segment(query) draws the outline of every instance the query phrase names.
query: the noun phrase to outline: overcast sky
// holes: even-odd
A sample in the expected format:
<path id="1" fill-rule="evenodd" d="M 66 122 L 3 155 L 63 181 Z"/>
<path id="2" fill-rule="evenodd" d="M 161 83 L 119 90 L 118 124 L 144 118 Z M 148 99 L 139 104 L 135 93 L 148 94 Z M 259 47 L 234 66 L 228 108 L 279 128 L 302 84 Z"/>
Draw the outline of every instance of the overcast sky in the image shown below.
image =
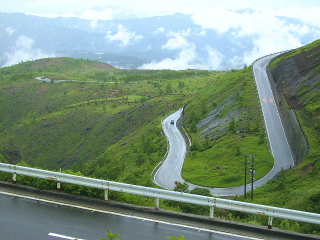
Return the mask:
<path id="1" fill-rule="evenodd" d="M 0 12 L 21 12 L 34 15 L 49 17 L 77 17 L 92 20 L 93 27 L 97 20 L 110 20 L 122 17 L 146 17 L 167 15 L 179 12 L 190 15 L 195 24 L 200 25 L 204 30 L 213 29 L 222 34 L 230 30 L 234 30 L 233 34 L 234 38 L 254 36 L 253 49 L 242 56 L 237 56 L 234 61 L 241 61 L 249 64 L 259 57 L 276 52 L 295 48 L 307 43 L 301 41 L 304 35 L 312 33 L 315 39 L 320 38 L 320 0 L 196 0 L 92 0 L 0 0 Z M 163 48 L 175 47 L 182 50 L 176 59 L 166 59 L 161 62 L 146 66 L 150 68 L 164 68 L 178 65 L 177 69 L 198 67 L 191 64 L 197 57 L 195 53 L 195 47 L 185 40 L 185 32 L 170 33 L 168 43 Z M 121 26 L 119 26 L 118 33 L 114 35 L 108 32 L 106 38 L 115 41 L 122 41 L 123 45 L 131 43 L 127 41 L 137 41 L 144 36 L 134 36 Z M 209 48 L 210 58 L 216 60 L 206 67 L 212 68 L 219 68 L 221 57 L 219 49 Z M 275 16 L 281 16 L 299 19 L 303 24 L 287 25 Z M 234 12 L 237 10 L 250 8 L 255 11 L 241 12 Z M 124 37 L 128 36 L 131 38 L 119 39 L 120 36 Z M 14 29 L 6 29 L 8 34 Z M 33 39 L 29 37 L 31 44 L 31 48 Z M 36 57 L 41 53 L 39 49 Z"/>
<path id="2" fill-rule="evenodd" d="M 90 19 L 97 19 L 106 20 L 113 19 L 116 14 L 117 10 L 113 10 L 107 6 L 115 6 L 120 8 L 125 11 L 130 12 L 140 17 L 172 14 L 178 12 L 189 14 L 196 14 L 200 11 L 204 10 L 225 9 L 233 10 L 249 8 L 266 12 L 270 14 L 276 14 L 285 15 L 290 17 L 294 16 L 309 22 L 320 23 L 320 0 L 200 0 L 196 1 L 192 0 L 129 0 L 0 0 L 0 12 L 21 12 L 44 16 L 75 16 Z"/>

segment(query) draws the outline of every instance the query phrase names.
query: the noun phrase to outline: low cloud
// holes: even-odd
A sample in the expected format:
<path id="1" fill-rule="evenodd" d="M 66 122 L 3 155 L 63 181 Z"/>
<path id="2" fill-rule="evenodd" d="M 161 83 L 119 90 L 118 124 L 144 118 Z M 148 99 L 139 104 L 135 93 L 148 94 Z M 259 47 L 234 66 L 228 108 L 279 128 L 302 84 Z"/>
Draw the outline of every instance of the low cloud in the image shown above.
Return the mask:
<path id="1" fill-rule="evenodd" d="M 152 61 L 154 62 L 144 64 L 138 68 L 141 69 L 168 69 L 175 70 L 196 69 L 220 69 L 223 57 L 223 55 L 215 49 L 209 46 L 205 47 L 208 52 L 207 56 L 201 56 L 197 53 L 196 48 L 194 44 L 189 44 L 189 46 L 183 49 L 179 52 L 175 58 L 167 58 L 162 60 L 158 62 Z"/>
<path id="2" fill-rule="evenodd" d="M 219 52 L 219 51 L 214 48 L 210 46 L 207 46 L 206 49 L 208 53 L 207 63 L 208 65 L 208 69 L 215 70 L 219 70 L 223 68 L 222 63 L 224 59 L 224 58 L 223 54 Z"/>
<path id="3" fill-rule="evenodd" d="M 113 10 L 110 8 L 106 8 L 100 11 L 96 11 L 91 9 L 85 9 L 80 17 L 81 18 L 89 20 L 112 20 L 113 18 Z"/>
<path id="4" fill-rule="evenodd" d="M 217 50 L 213 47 L 208 45 L 206 46 L 197 46 L 193 43 L 188 41 L 188 37 L 192 35 L 191 29 L 175 32 L 171 31 L 167 34 L 168 40 L 162 47 L 162 49 L 170 50 L 174 52 L 178 52 L 175 58 L 166 58 L 160 61 L 154 61 L 143 65 L 138 68 L 143 69 L 170 69 L 174 70 L 195 69 L 221 69 L 224 56 Z M 203 50 L 200 54 L 199 48 Z"/>
<path id="5" fill-rule="evenodd" d="M 158 62 L 153 62 L 142 65 L 139 69 L 164 69 L 179 70 L 197 68 L 194 62 L 196 58 L 196 53 L 194 47 L 190 47 L 192 48 L 187 48 L 180 51 L 177 57 L 173 59 L 169 58 L 164 59 Z"/>
<path id="6" fill-rule="evenodd" d="M 6 51 L 2 57 L 5 63 L 1 66 L 4 67 L 11 66 L 19 63 L 23 61 L 29 61 L 44 58 L 51 57 L 55 57 L 55 55 L 51 54 L 44 53 L 41 49 L 34 49 L 33 47 L 34 43 L 34 39 L 31 38 L 24 35 L 21 35 L 16 41 L 11 51 Z"/>
<path id="7" fill-rule="evenodd" d="M 143 36 L 141 35 L 137 35 L 133 32 L 131 32 L 127 29 L 121 24 L 119 24 L 118 27 L 118 31 L 114 34 L 113 35 L 111 31 L 108 31 L 105 37 L 106 40 L 110 42 L 117 41 L 115 42 L 119 42 L 119 46 L 121 47 L 125 47 L 129 45 L 134 41 L 138 41 L 138 40 L 143 38 Z"/>
<path id="8" fill-rule="evenodd" d="M 293 49 L 303 45 L 301 39 L 308 34 L 317 35 L 319 39 L 319 31 L 316 31 L 312 25 L 308 25 L 307 23 L 311 23 L 311 17 L 309 17 L 306 11 L 299 12 L 299 9 L 292 10 L 290 15 L 280 10 L 274 11 L 258 11 L 254 10 L 238 11 L 238 12 L 225 9 L 210 9 L 206 8 L 196 12 L 191 16 L 194 23 L 201 26 L 204 30 L 209 29 L 213 29 L 219 34 L 223 34 L 227 33 L 232 35 L 235 42 L 245 39 L 249 39 L 253 44 L 252 48 L 247 50 L 242 56 L 236 56 L 228 62 L 232 63 L 236 59 L 241 59 L 243 63 L 249 65 L 258 58 L 273 53 Z M 286 22 L 286 18 L 282 18 L 278 16 L 297 18 L 305 22 L 296 22 L 289 24 Z M 310 11 L 310 15 L 314 16 L 316 13 L 314 10 Z M 294 12 L 295 16 L 292 15 Z"/>
<path id="9" fill-rule="evenodd" d="M 153 34 L 157 34 L 162 33 L 166 30 L 165 29 L 164 27 L 159 27 L 158 29 L 153 32 Z"/>
<path id="10" fill-rule="evenodd" d="M 12 36 L 12 35 L 15 31 L 16 30 L 11 27 L 7 27 L 6 29 L 6 33 L 10 36 Z"/>
<path id="11" fill-rule="evenodd" d="M 189 46 L 189 44 L 186 38 L 185 37 L 189 35 L 190 31 L 190 29 L 186 30 L 188 31 L 182 31 L 175 33 L 176 32 L 171 32 L 167 35 L 170 37 L 166 44 L 162 46 L 163 49 L 174 50 L 183 49 Z"/>

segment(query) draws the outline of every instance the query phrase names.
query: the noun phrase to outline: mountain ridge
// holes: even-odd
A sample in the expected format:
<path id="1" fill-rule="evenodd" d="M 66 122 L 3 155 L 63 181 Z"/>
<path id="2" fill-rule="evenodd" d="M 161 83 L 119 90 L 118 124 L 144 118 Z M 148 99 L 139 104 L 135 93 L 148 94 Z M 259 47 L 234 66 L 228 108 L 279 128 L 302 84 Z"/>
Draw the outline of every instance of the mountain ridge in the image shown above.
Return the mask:
<path id="1" fill-rule="evenodd" d="M 110 63 L 121 68 L 139 68 L 158 69 L 166 68 L 178 70 L 190 68 L 218 70 L 237 69 L 249 64 L 256 58 L 259 51 L 263 54 L 261 46 L 257 45 L 257 41 L 263 41 L 263 36 L 253 35 L 250 31 L 246 34 L 240 26 L 233 27 L 224 32 L 220 32 L 215 28 L 202 26 L 194 21 L 194 16 L 178 13 L 172 15 L 142 18 L 118 19 L 105 21 L 99 20 L 95 21 L 76 18 L 49 18 L 27 15 L 20 13 L 0 13 L 2 24 L 0 39 L 2 44 L 0 51 L 0 66 L 7 66 L 13 63 L 51 56 L 65 56 L 91 59 Z M 316 35 L 317 28 L 302 23 L 296 19 L 278 17 L 279 23 L 293 29 L 288 32 L 293 39 L 300 39 L 303 44 L 313 41 Z M 305 26 L 315 31 L 298 36 L 295 30 Z M 100 53 L 105 54 L 102 58 L 94 53 Z M 127 61 L 121 60 L 124 56 L 128 56 Z M 246 12 L 236 14 L 250 14 Z M 83 52 L 90 53 L 81 55 Z"/>

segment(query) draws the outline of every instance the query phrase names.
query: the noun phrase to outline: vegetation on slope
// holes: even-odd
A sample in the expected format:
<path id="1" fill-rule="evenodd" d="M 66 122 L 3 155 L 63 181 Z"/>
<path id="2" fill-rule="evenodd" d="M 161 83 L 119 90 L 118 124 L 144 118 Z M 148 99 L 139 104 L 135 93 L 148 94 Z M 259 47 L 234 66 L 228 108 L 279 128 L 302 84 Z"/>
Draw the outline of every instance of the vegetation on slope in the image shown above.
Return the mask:
<path id="1" fill-rule="evenodd" d="M 151 185 L 151 173 L 164 156 L 167 148 L 166 141 L 161 128 L 161 118 L 184 105 L 188 99 L 209 83 L 215 72 L 211 71 L 172 71 L 168 70 L 158 71 L 147 70 L 143 71 L 117 69 L 105 64 L 92 61 L 66 58 L 54 58 L 27 62 L 11 67 L 1 69 L 1 79 L 0 132 L 1 138 L 0 149 L 2 161 L 17 164 L 43 168 L 52 170 L 67 169 L 81 172 L 86 175 L 112 180 L 145 185 Z M 47 77 L 53 80 L 48 82 L 38 81 L 34 77 Z M 76 80 L 72 81 L 54 82 L 55 79 Z"/>
<path id="2" fill-rule="evenodd" d="M 192 152 L 189 158 L 193 160 L 191 165 L 192 177 L 188 176 L 190 161 L 185 162 L 184 177 L 189 181 L 205 186 L 232 186 L 242 184 L 243 154 L 254 154 L 260 158 L 256 165 L 258 179 L 266 174 L 272 166 L 273 160 L 269 154 L 264 134 L 257 96 L 250 68 L 239 71 L 223 72 L 189 70 L 183 71 L 123 70 L 93 61 L 65 58 L 50 58 L 20 64 L 13 67 L 1 69 L 1 111 L 5 113 L 1 118 L 1 153 L 13 152 L 11 157 L 6 157 L 6 162 L 50 169 L 69 169 L 81 172 L 86 175 L 111 180 L 143 185 L 152 185 L 151 174 L 156 165 L 162 160 L 166 150 L 166 141 L 161 128 L 161 119 L 171 112 L 187 104 L 185 122 L 193 139 Z M 232 105 L 221 109 L 219 113 L 220 119 L 224 119 L 228 130 L 219 135 L 210 132 L 198 138 L 194 125 L 209 112 L 230 98 L 234 99 Z M 49 82 L 34 80 L 35 77 L 50 78 Z M 197 180 L 202 178 L 206 173 L 208 182 Z M 230 112 L 237 113 L 232 117 L 228 116 Z M 199 165 L 208 170 L 199 169 Z M 70 81 L 56 81 L 61 79 Z"/>
<path id="3" fill-rule="evenodd" d="M 294 110 L 299 120 L 301 127 L 308 139 L 309 149 L 308 153 L 302 163 L 289 171 L 281 173 L 278 178 L 273 179 L 267 184 L 259 188 L 255 192 L 255 202 L 263 204 L 288 208 L 317 213 L 320 213 L 320 186 L 319 182 L 320 178 L 320 111 L 320 93 L 319 89 L 320 83 L 320 40 L 319 40 L 280 57 L 274 60 L 270 65 L 273 69 L 273 73 L 277 71 L 290 73 L 287 78 L 284 74 L 282 80 L 286 88 L 280 88 L 280 93 L 284 95 L 287 99 L 288 109 Z M 312 233 L 316 234 L 320 233 L 320 225 L 301 224 L 288 220 L 285 224 L 287 228 L 295 231 Z M 275 224 L 281 225 L 280 220 L 276 220 Z M 296 77 L 292 77 L 292 72 L 296 72 Z M 276 76 L 275 81 L 279 81 Z"/>
<path id="4" fill-rule="evenodd" d="M 201 97 L 196 98 L 187 106 L 184 121 L 185 125 L 189 132 L 192 139 L 192 146 L 183 167 L 183 177 L 187 181 L 204 186 L 217 187 L 228 187 L 240 185 L 244 184 L 244 167 L 245 155 L 256 155 L 255 162 L 256 179 L 263 177 L 270 171 L 273 165 L 273 158 L 269 152 L 264 130 L 262 117 L 257 92 L 253 78 L 251 67 L 246 69 L 222 73 L 211 85 L 204 89 L 199 94 Z"/>

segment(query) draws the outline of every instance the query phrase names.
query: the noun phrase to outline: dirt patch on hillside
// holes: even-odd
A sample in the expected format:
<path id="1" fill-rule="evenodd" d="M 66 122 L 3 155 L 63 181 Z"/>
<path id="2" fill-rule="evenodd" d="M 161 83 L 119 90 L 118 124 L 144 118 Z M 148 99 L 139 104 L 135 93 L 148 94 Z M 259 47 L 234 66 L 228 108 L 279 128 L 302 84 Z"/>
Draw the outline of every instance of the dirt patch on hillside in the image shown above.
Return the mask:
<path id="1" fill-rule="evenodd" d="M 114 68 L 114 67 L 110 65 L 105 63 L 95 62 L 93 63 L 92 63 L 90 67 L 98 68 L 101 69 L 105 69 Z"/>
<path id="2" fill-rule="evenodd" d="M 57 59 L 42 59 L 37 61 L 37 63 L 32 65 L 32 68 L 36 68 L 50 66 L 56 63 L 60 62 L 60 63 L 64 62 L 64 60 L 59 58 L 55 58 Z"/>

